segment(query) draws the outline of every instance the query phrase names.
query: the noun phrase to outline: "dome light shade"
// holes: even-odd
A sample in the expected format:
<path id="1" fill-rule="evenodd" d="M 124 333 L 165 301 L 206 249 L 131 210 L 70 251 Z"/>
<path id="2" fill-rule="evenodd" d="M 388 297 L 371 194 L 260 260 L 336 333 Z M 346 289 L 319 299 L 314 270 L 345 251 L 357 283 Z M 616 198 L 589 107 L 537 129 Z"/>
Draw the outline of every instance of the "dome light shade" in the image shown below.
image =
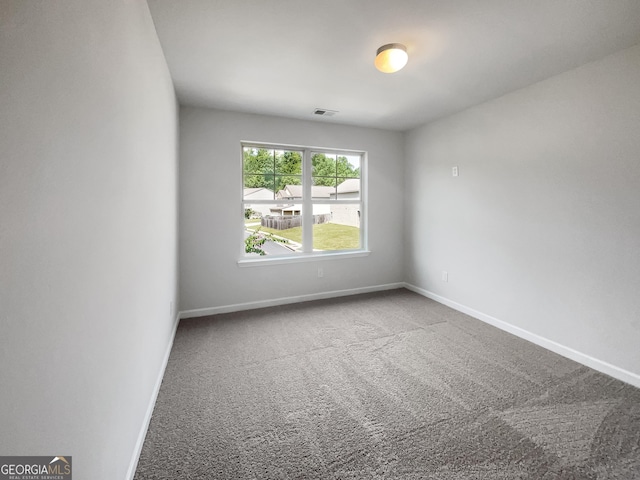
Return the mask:
<path id="1" fill-rule="evenodd" d="M 404 45 L 397 43 L 392 43 L 381 46 L 377 51 L 375 61 L 376 68 L 382 72 L 387 73 L 393 73 L 398 71 L 404 67 L 408 60 L 408 55 L 406 51 L 406 47 Z"/>

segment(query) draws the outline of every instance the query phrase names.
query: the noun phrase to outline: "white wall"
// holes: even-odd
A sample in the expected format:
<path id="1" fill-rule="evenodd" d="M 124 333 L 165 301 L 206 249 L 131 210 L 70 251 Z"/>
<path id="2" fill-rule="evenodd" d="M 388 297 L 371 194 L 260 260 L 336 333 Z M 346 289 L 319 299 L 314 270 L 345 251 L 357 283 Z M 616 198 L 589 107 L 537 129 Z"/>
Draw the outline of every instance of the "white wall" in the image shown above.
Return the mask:
<path id="1" fill-rule="evenodd" d="M 640 382 L 640 237 L 640 45 L 452 116 L 406 133 L 406 175 L 408 212 L 406 222 L 406 278 L 412 285 L 626 371 Z M 452 166 L 459 166 L 460 177 L 452 178 Z M 442 271 L 448 271 L 449 283 L 442 282 Z"/>
<path id="2" fill-rule="evenodd" d="M 180 108 L 180 282 L 181 310 L 205 309 L 340 290 L 357 289 L 403 281 L 402 204 L 403 192 L 402 137 L 400 133 L 263 116 L 194 108 Z M 365 150 L 369 153 L 369 246 L 372 253 L 366 257 L 305 263 L 240 268 L 237 264 L 243 246 L 241 196 L 242 191 L 241 140 Z M 322 265 L 325 277 L 318 279 L 317 270 Z"/>
<path id="3" fill-rule="evenodd" d="M 173 329 L 170 301 L 177 301 L 177 204 L 177 109 L 173 89 L 146 2 L 120 0 L 4 1 L 0 4 L 0 452 L 4 455 L 72 455 L 75 478 L 98 480 L 125 479 Z"/>

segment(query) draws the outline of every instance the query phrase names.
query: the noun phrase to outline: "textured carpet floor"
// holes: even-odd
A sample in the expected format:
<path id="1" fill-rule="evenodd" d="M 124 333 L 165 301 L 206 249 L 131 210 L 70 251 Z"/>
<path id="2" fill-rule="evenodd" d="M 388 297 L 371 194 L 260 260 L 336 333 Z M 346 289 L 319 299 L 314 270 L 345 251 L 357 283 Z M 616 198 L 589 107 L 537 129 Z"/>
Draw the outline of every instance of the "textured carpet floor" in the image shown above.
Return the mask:
<path id="1" fill-rule="evenodd" d="M 599 373 L 404 289 L 385 292 L 185 320 L 180 325 L 134 479 L 546 479 L 640 479 L 640 390 Z"/>

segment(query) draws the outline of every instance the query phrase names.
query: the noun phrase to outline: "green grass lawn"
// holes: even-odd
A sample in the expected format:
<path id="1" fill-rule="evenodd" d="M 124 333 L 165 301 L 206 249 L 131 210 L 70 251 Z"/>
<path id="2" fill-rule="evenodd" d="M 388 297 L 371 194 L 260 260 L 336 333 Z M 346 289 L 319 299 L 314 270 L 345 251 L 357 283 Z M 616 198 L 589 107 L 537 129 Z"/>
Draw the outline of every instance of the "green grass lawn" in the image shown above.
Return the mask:
<path id="1" fill-rule="evenodd" d="M 329 223 L 314 225 L 313 233 L 314 243 L 313 247 L 317 250 L 336 250 L 355 249 L 360 247 L 359 235 L 359 228 L 350 226 Z M 298 243 L 302 243 L 302 227 L 297 227 L 284 230 L 278 230 L 262 227 L 261 232 L 270 233 L 288 239 Z M 259 226 L 249 228 L 255 231 Z"/>

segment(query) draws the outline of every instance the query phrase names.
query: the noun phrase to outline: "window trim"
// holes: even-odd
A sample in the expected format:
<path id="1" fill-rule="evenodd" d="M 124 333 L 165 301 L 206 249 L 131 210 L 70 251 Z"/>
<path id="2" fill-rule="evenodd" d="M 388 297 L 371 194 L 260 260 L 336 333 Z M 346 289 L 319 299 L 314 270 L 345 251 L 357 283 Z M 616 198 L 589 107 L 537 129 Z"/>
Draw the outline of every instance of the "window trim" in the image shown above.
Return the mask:
<path id="1" fill-rule="evenodd" d="M 371 252 L 368 250 L 349 250 L 344 251 L 314 252 L 310 254 L 301 253 L 289 255 L 256 257 L 249 257 L 237 260 L 238 267 L 244 267 L 263 266 L 294 263 L 302 263 L 325 260 L 334 260 L 369 256 Z"/>
<path id="2" fill-rule="evenodd" d="M 274 204 L 276 200 L 256 200 L 246 201 L 244 197 L 244 148 L 265 148 L 275 150 L 297 151 L 302 153 L 302 180 L 303 194 L 300 202 L 303 211 L 302 228 L 302 239 L 303 251 L 296 253 L 255 257 L 247 257 L 242 246 L 244 242 L 240 241 L 240 257 L 237 261 L 238 266 L 243 267 L 262 265 L 271 265 L 314 261 L 329 259 L 338 259 L 368 256 L 370 252 L 368 246 L 368 152 L 364 150 L 345 149 L 250 141 L 240 141 L 240 176 L 241 212 L 240 219 L 244 219 L 244 208 L 246 204 Z M 353 204 L 357 202 L 360 206 L 360 248 L 348 250 L 313 251 L 312 237 L 313 223 L 311 219 L 314 204 Z M 332 200 L 312 198 L 312 166 L 311 155 L 318 153 L 337 155 L 360 155 L 360 199 L 336 199 Z M 242 235 L 245 229 L 240 229 Z"/>

